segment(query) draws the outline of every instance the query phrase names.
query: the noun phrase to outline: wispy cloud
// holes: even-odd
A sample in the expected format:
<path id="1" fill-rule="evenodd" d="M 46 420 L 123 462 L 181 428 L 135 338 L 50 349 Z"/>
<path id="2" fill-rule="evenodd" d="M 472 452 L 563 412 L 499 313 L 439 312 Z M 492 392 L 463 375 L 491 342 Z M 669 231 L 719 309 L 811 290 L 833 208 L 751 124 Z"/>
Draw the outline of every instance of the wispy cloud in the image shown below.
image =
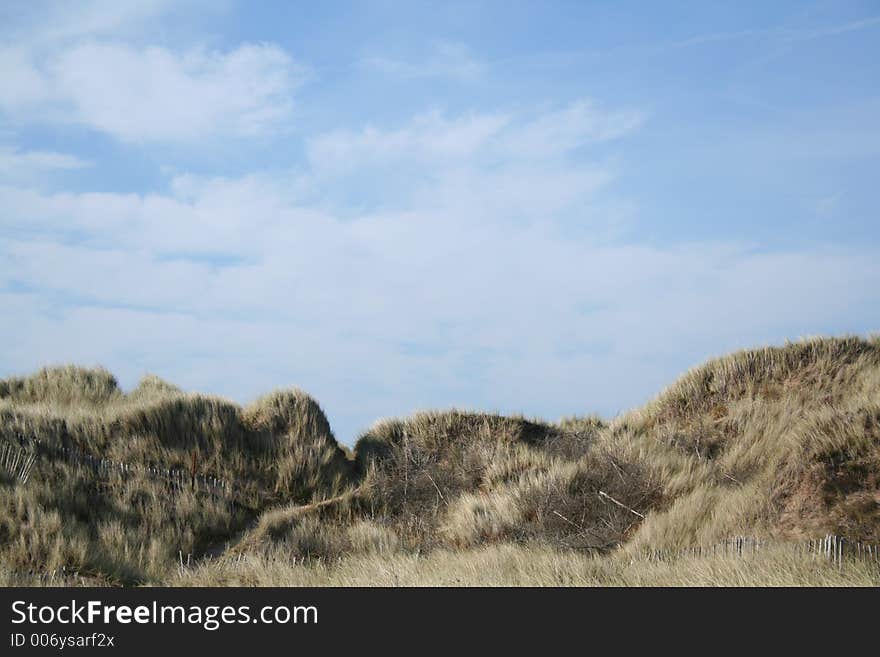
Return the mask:
<path id="1" fill-rule="evenodd" d="M 83 168 L 89 166 L 89 162 L 74 155 L 49 151 L 28 151 L 0 146 L 0 179 L 12 177 L 28 177 L 35 174 L 53 170 L 67 170 Z"/>
<path id="2" fill-rule="evenodd" d="M 561 107 L 546 107 L 531 112 L 466 114 L 451 118 L 436 110 L 416 116 L 401 128 L 383 129 L 370 125 L 359 131 L 341 130 L 313 137 L 308 141 L 307 152 L 312 166 L 319 171 L 337 171 L 360 166 L 366 162 L 379 163 L 391 160 L 417 160 L 433 164 L 453 160 L 461 164 L 484 158 L 509 161 L 529 161 L 557 157 L 590 144 L 622 138 L 639 129 L 647 117 L 646 112 L 635 110 L 605 110 L 586 98 Z"/>
<path id="3" fill-rule="evenodd" d="M 840 205 L 841 199 L 841 194 L 835 194 L 834 195 L 822 197 L 814 200 L 812 204 L 812 209 L 815 214 L 821 217 L 826 218 L 830 217 L 836 213 Z"/>
<path id="4" fill-rule="evenodd" d="M 470 82 L 481 79 L 488 71 L 488 65 L 473 53 L 465 44 L 447 41 L 433 41 L 425 53 L 409 58 L 394 57 L 382 54 L 367 54 L 360 59 L 361 67 L 387 75 L 404 78 L 421 78 L 444 77 Z"/>
<path id="5" fill-rule="evenodd" d="M 336 172 L 362 167 L 368 160 L 377 163 L 393 160 L 410 159 L 438 162 L 454 158 L 468 158 L 487 146 L 488 142 L 501 133 L 511 120 L 502 114 L 480 115 L 472 114 L 449 119 L 437 110 L 414 117 L 407 125 L 394 129 L 383 129 L 369 125 L 358 131 L 339 130 L 309 138 L 307 146 L 307 154 L 312 167 L 319 172 Z"/>
<path id="6" fill-rule="evenodd" d="M 315 194 L 330 190 L 323 200 L 339 210 L 343 197 L 334 191 L 340 188 L 364 190 L 359 196 L 360 210 L 418 207 L 454 214 L 477 212 L 485 221 L 546 220 L 560 213 L 582 213 L 595 195 L 615 179 L 615 167 L 605 162 L 573 157 L 578 151 L 596 143 L 626 138 L 643 124 L 645 113 L 635 110 L 605 110 L 584 99 L 561 107 L 545 107 L 528 111 L 462 114 L 454 117 L 437 111 L 417 115 L 399 127 L 387 129 L 367 126 L 360 130 L 338 130 L 309 139 L 306 146 L 311 175 L 317 183 Z M 612 218 L 596 227 L 598 234 L 610 229 Z"/>
<path id="7" fill-rule="evenodd" d="M 729 32 L 719 32 L 692 36 L 688 38 L 662 44 L 660 49 L 670 49 L 685 48 L 727 41 L 732 41 L 757 38 L 771 41 L 779 45 L 789 44 L 831 37 L 867 29 L 880 25 L 880 16 L 873 16 L 853 21 L 812 28 L 760 28 L 741 30 Z"/>
<path id="8" fill-rule="evenodd" d="M 779 30 L 774 32 L 784 41 L 788 42 L 805 41 L 835 36 L 868 29 L 876 26 L 880 26 L 880 16 L 875 16 L 840 24 L 830 25 L 813 29 Z"/>

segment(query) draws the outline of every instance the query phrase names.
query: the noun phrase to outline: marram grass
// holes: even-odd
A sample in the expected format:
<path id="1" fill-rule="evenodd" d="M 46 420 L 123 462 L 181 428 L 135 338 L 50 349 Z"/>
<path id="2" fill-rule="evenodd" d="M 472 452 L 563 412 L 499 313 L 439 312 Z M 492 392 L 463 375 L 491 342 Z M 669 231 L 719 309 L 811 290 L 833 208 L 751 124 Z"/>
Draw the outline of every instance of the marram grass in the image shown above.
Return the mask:
<path id="1" fill-rule="evenodd" d="M 352 452 L 338 444 L 320 406 L 302 390 L 277 391 L 244 407 L 224 399 L 185 392 L 151 375 L 126 394 L 107 370 L 62 366 L 0 381 L 0 440 L 38 454 L 26 484 L 0 468 L 0 584 L 340 585 L 877 585 L 877 563 L 856 559 L 834 564 L 794 549 L 806 539 L 833 534 L 870 544 L 880 543 L 880 341 L 876 337 L 819 338 L 731 354 L 692 369 L 646 405 L 607 422 L 591 414 L 554 422 L 457 410 L 435 411 L 379 422 L 361 436 Z M 642 559 L 645 552 L 715 544 L 733 535 L 757 536 L 767 548 L 744 556 L 687 556 L 659 562 Z M 216 494 L 185 486 L 189 474 L 233 484 Z M 112 465 L 97 470 L 58 456 L 72 452 Z"/>

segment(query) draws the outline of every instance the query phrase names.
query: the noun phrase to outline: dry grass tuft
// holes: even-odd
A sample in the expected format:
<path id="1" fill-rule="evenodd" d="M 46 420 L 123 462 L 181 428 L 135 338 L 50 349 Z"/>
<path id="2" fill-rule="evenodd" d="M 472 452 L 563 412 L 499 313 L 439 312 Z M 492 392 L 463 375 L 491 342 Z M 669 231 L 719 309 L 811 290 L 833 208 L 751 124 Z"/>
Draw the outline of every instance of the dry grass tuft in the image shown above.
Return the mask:
<path id="1" fill-rule="evenodd" d="M 321 497 L 336 495 L 348 484 L 352 469 L 351 464 L 334 437 L 324 412 L 314 400 L 302 391 L 296 389 L 288 391 L 279 391 L 258 400 L 243 410 L 242 421 L 251 433 L 261 436 L 271 446 L 273 478 L 272 491 L 277 497 L 306 501 L 317 495 Z"/>
<path id="2" fill-rule="evenodd" d="M 31 376 L 23 377 L 13 377 L 0 380 L 0 399 L 16 403 L 31 404 L 50 403 L 68 406 L 84 404 L 91 405 L 102 404 L 117 400 L 123 396 L 115 376 L 103 368 L 91 369 L 68 365 L 43 368 Z"/>

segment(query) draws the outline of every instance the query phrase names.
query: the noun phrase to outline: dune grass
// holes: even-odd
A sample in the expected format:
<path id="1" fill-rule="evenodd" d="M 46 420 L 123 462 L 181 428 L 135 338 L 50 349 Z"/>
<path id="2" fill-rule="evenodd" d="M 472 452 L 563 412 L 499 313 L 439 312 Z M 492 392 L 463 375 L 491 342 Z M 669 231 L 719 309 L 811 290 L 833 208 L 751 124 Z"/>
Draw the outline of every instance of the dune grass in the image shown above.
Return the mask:
<path id="1" fill-rule="evenodd" d="M 189 472 L 195 462 L 199 473 L 233 483 L 236 498 L 226 499 L 183 489 L 171 489 L 166 481 L 136 473 L 108 472 L 98 476 L 87 467 L 49 456 L 38 458 L 27 485 L 19 485 L 7 476 L 0 483 L 0 563 L 17 572 L 45 572 L 66 568 L 109 583 L 133 584 L 157 580 L 176 565 L 180 553 L 199 555 L 244 530 L 265 507 L 287 502 L 303 503 L 336 494 L 347 486 L 354 468 L 336 442 L 321 408 L 302 391 L 280 391 L 245 408 L 223 399 L 186 393 L 154 377 L 147 378 L 131 393 L 125 396 L 107 372 L 67 367 L 40 371 L 33 377 L 0 381 L 0 439 L 24 444 L 52 455 L 63 448 L 112 462 L 151 467 L 165 471 Z"/>
<path id="2" fill-rule="evenodd" d="M 425 555 L 375 550 L 335 560 L 321 559 L 292 561 L 284 550 L 270 553 L 249 553 L 237 559 L 209 563 L 197 569 L 183 569 L 164 583 L 173 586 L 409 586 L 657 586 L 880 586 L 880 566 L 863 562 L 848 562 L 839 567 L 817 558 L 803 555 L 783 543 L 765 551 L 741 557 L 688 557 L 662 562 L 593 555 L 544 547 L 503 544 L 462 550 L 437 550 Z"/>
<path id="3" fill-rule="evenodd" d="M 274 392 L 245 407 L 220 398 L 187 393 L 155 377 L 146 377 L 134 391 L 123 393 L 109 372 L 65 366 L 0 381 L 0 439 L 46 448 L 67 448 L 111 461 L 185 473 L 195 465 L 199 473 L 235 483 L 234 495 L 224 497 L 169 486 L 165 481 L 126 471 L 97 474 L 62 459 L 42 455 L 26 485 L 0 472 L 0 580 L 42 582 L 48 572 L 78 573 L 71 581 L 114 584 L 335 583 L 364 584 L 694 584 L 876 584 L 876 570 L 862 563 L 831 570 L 786 548 L 792 542 L 829 533 L 880 544 L 880 338 L 816 338 L 736 353 L 692 369 L 648 404 L 609 421 L 589 415 L 554 422 L 457 410 L 428 412 L 379 422 L 365 432 L 350 453 L 338 444 L 319 405 L 300 389 Z M 732 535 L 753 535 L 772 541 L 779 548 L 745 558 L 652 563 L 639 559 L 645 549 L 676 549 L 718 542 Z M 196 560 L 180 575 L 180 554 Z"/>

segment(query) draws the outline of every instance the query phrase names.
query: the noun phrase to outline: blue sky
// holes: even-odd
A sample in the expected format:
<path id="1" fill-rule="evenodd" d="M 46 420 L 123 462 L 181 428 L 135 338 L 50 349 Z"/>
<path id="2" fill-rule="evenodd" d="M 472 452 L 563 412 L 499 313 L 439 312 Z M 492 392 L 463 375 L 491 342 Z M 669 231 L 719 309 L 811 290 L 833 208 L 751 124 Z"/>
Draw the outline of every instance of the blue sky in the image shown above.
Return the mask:
<path id="1" fill-rule="evenodd" d="M 598 412 L 608 416 L 644 402 L 691 365 L 734 349 L 818 334 L 867 333 L 880 329 L 880 228 L 875 194 L 880 160 L 880 5 L 867 2 L 764 3 L 410 2 L 307 3 L 147 2 L 6 2 L 0 10 L 0 297 L 2 308 L 0 375 L 21 374 L 51 363 L 103 364 L 128 388 L 149 371 L 189 388 L 247 401 L 278 386 L 298 385 L 319 399 L 340 439 L 349 442 L 378 418 L 451 405 L 547 417 Z"/>

